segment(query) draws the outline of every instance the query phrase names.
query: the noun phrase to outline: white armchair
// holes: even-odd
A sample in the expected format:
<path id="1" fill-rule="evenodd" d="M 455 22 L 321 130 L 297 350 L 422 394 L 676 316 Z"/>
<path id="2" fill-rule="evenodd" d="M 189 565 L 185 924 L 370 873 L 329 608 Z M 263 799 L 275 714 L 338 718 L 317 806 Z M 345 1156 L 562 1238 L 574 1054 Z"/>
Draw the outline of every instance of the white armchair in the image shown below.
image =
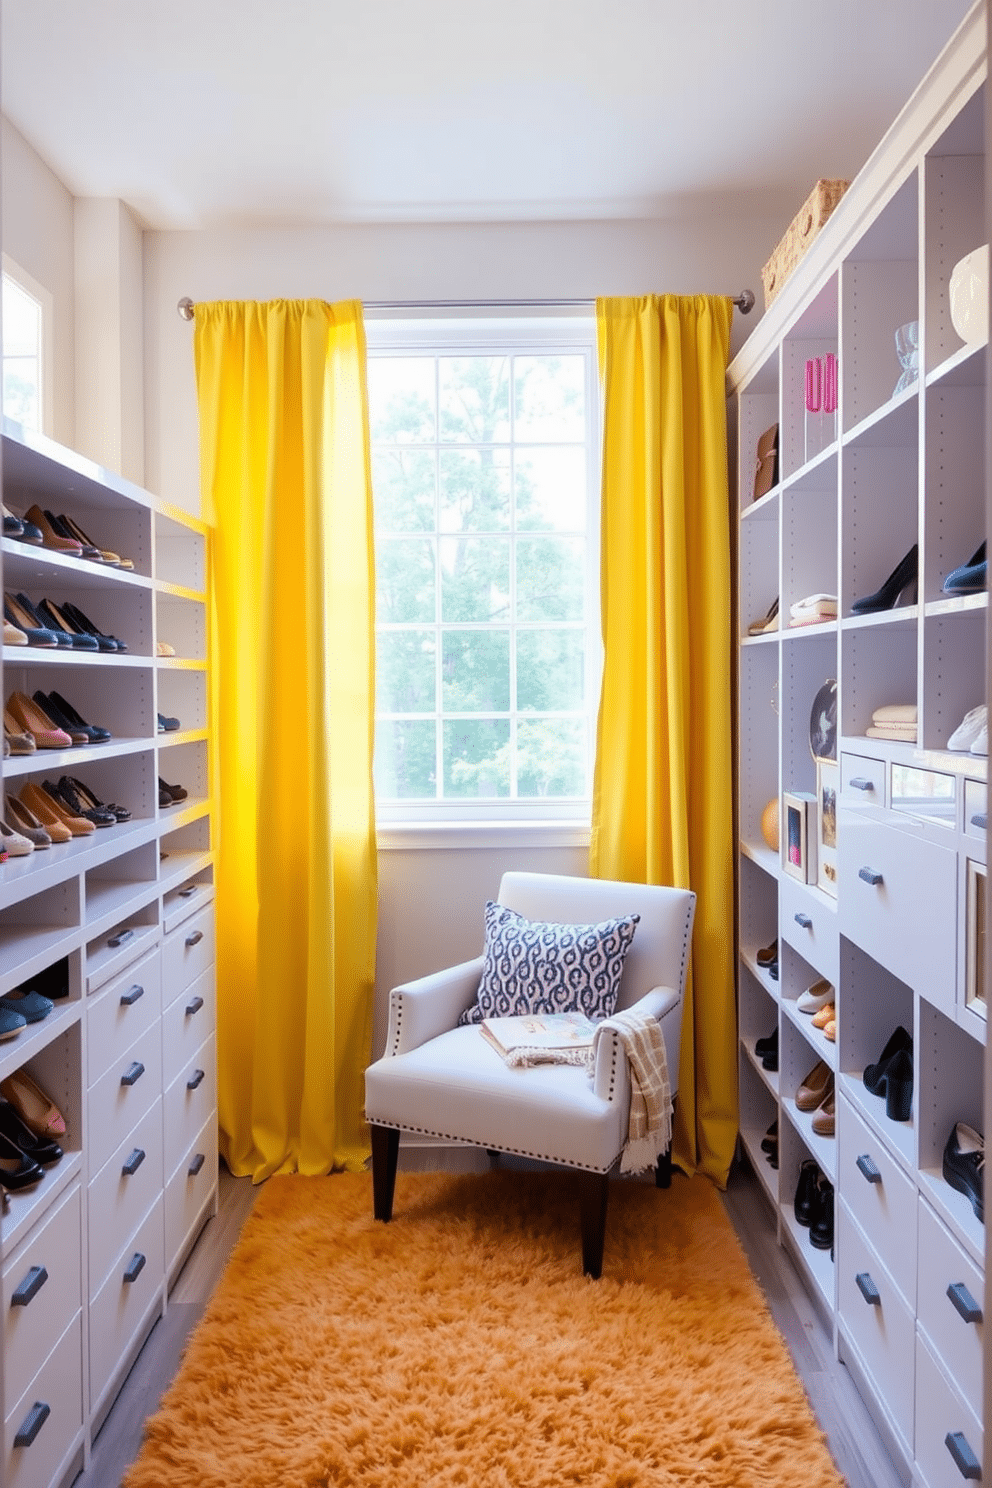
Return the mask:
<path id="1" fill-rule="evenodd" d="M 474 1001 L 483 965 L 481 957 L 391 989 L 385 1054 L 366 1070 L 366 1116 L 371 1130 L 374 1212 L 383 1222 L 391 1219 L 400 1132 L 423 1134 L 575 1168 L 580 1174 L 580 1213 L 584 1272 L 598 1278 L 602 1266 L 609 1174 L 616 1168 L 628 1133 L 630 1086 L 626 1059 L 616 1035 L 600 1038 L 592 1081 L 584 1067 L 544 1064 L 528 1068 L 510 1068 L 474 1025 L 458 1026 L 459 1017 Z M 696 894 L 675 888 L 511 871 L 503 876 L 497 901 L 531 920 L 583 924 L 638 913 L 641 917 L 625 960 L 617 1007 L 651 1012 L 661 1023 L 673 1096 L 677 1091 L 682 1013 Z M 655 1181 L 664 1188 L 671 1180 L 670 1151 L 659 1159 Z"/>

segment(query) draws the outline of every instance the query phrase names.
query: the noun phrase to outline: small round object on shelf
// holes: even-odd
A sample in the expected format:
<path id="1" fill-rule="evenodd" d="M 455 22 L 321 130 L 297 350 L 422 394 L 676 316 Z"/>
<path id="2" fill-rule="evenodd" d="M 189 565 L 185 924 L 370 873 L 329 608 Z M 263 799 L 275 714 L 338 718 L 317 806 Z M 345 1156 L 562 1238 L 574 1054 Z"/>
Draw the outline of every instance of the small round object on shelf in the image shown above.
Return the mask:
<path id="1" fill-rule="evenodd" d="M 760 825 L 763 838 L 767 844 L 773 851 L 777 852 L 779 848 L 779 802 L 777 797 L 769 801 L 762 812 Z"/>
<path id="2" fill-rule="evenodd" d="M 955 264 L 949 280 L 949 297 L 951 320 L 956 332 L 966 344 L 982 344 L 988 337 L 989 244 L 985 244 L 967 255 Z"/>

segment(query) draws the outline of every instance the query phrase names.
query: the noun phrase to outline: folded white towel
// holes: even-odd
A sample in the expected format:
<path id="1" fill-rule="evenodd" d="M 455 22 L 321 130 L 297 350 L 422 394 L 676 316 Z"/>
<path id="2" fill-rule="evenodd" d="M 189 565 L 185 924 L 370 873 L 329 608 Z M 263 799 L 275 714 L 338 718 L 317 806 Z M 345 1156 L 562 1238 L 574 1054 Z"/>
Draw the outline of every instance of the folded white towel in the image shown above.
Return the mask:
<path id="1" fill-rule="evenodd" d="M 887 704 L 874 709 L 872 720 L 876 725 L 892 723 L 916 723 L 918 715 L 917 704 Z"/>

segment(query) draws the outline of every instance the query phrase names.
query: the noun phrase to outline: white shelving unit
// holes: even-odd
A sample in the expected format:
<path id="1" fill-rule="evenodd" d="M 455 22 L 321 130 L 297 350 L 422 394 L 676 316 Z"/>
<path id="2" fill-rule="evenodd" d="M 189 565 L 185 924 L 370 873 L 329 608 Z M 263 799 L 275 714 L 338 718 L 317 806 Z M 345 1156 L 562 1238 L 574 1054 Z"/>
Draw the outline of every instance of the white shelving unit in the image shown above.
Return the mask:
<path id="1" fill-rule="evenodd" d="M 0 1081 L 23 1068 L 59 1107 L 67 1123 L 63 1157 L 36 1186 L 14 1193 L 0 1219 L 0 1282 L 5 1309 L 1 1380 L 4 1432 L 0 1485 L 42 1488 L 69 1482 L 88 1458 L 91 1443 L 151 1326 L 166 1308 L 169 1288 L 207 1217 L 216 1210 L 217 1164 L 213 893 L 207 651 L 207 527 L 77 454 L 4 420 L 1 430 L 5 505 L 69 513 L 90 536 L 134 562 L 130 572 L 3 538 L 3 588 L 32 598 L 74 602 L 95 625 L 127 642 L 127 653 L 3 647 L 3 694 L 59 691 L 87 721 L 110 729 L 110 742 L 3 759 L 4 792 L 68 774 L 82 780 L 99 799 L 128 807 L 130 820 L 0 864 L 0 995 L 49 975 L 64 989 L 52 1014 L 0 1045 Z M 188 791 L 178 805 L 159 806 L 159 777 Z M 180 719 L 179 730 L 158 732 L 158 714 Z M 176 656 L 158 657 L 157 642 L 168 641 Z"/>
<path id="2" fill-rule="evenodd" d="M 964 713 L 986 699 L 987 592 L 956 598 L 942 591 L 945 575 L 970 559 L 985 535 L 986 346 L 964 346 L 951 323 L 948 283 L 954 263 L 988 239 L 985 196 L 986 6 L 977 4 L 877 149 L 728 371 L 737 420 L 739 473 L 738 838 L 740 1140 L 777 1215 L 779 1234 L 833 1327 L 838 1355 L 848 1364 L 897 1460 L 926 1488 L 961 1482 L 983 1458 L 982 1379 L 985 1232 L 969 1201 L 944 1181 L 941 1155 L 958 1121 L 982 1131 L 986 1002 L 982 977 L 988 760 L 946 748 Z M 817 691 L 831 679 L 837 687 L 835 879 L 822 885 L 793 878 L 761 835 L 762 812 L 788 791 L 821 794 L 825 781 L 810 751 L 810 719 Z M 914 1102 L 909 1120 L 893 1121 L 862 1077 L 899 1024 L 913 1036 Z M 800 1164 L 814 1158 L 835 1192 L 834 1250 L 815 1250 L 793 1211 Z M 837 426 L 807 444 L 804 363 L 829 352 L 839 359 Z M 836 1137 L 817 1136 L 796 1103 L 796 1090 L 820 1059 L 835 1072 Z M 855 616 L 853 603 L 877 590 L 915 542 L 919 552 L 918 596 L 897 607 Z M 836 987 L 837 1039 L 831 1043 L 796 1006 L 802 991 L 824 976 Z M 874 709 L 893 702 L 917 706 L 917 743 L 869 737 Z M 775 422 L 779 427 L 779 481 L 760 501 L 752 501 L 757 437 Z M 818 591 L 838 596 L 838 620 L 789 629 L 790 605 Z M 919 322 L 920 374 L 900 391 L 894 332 L 912 320 Z M 778 1032 L 778 1069 L 765 1070 L 754 1043 Z M 747 635 L 779 595 L 779 631 Z M 757 951 L 778 938 L 778 979 L 758 965 Z M 773 1170 L 760 1143 L 777 1121 L 779 1167 Z M 980 1316 L 965 1316 L 947 1290 L 965 1286 Z"/>

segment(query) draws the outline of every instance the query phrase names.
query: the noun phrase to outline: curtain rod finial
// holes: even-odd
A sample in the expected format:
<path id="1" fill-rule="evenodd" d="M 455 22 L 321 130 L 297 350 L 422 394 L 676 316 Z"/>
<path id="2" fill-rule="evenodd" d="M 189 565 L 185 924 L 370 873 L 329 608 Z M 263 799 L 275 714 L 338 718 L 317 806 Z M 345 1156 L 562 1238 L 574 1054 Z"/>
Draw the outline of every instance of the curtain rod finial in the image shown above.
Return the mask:
<path id="1" fill-rule="evenodd" d="M 194 317 L 194 302 L 188 297 L 183 297 L 178 302 L 177 308 L 179 316 L 186 321 L 192 321 Z"/>
<path id="2" fill-rule="evenodd" d="M 755 293 L 750 289 L 745 289 L 735 298 L 735 303 L 742 314 L 749 314 L 755 303 Z"/>

